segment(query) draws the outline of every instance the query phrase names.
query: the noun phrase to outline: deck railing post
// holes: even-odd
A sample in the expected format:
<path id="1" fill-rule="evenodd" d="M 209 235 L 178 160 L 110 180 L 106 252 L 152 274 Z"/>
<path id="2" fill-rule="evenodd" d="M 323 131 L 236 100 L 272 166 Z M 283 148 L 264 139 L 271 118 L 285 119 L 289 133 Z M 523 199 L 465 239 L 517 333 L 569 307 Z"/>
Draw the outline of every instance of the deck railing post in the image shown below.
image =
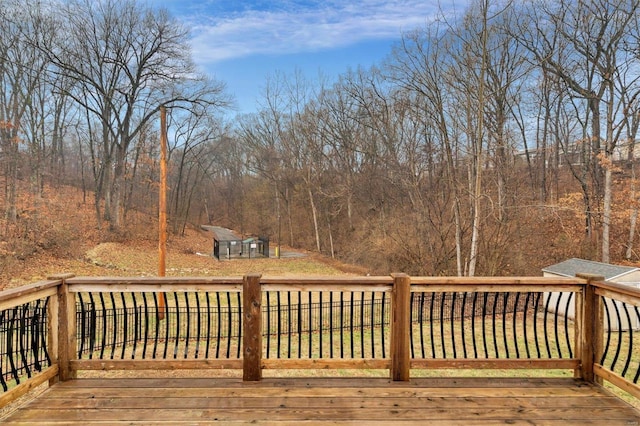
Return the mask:
<path id="1" fill-rule="evenodd" d="M 260 381 L 262 377 L 262 370 L 261 366 L 262 356 L 262 319 L 261 306 L 262 296 L 260 280 L 261 275 L 257 274 L 250 274 L 243 277 L 243 381 Z"/>
<path id="2" fill-rule="evenodd" d="M 393 274 L 392 311 L 391 342 L 391 379 L 395 381 L 410 381 L 410 343 L 409 339 L 410 317 L 411 308 L 410 304 L 411 286 L 411 280 L 409 276 L 405 274 Z"/>
<path id="3" fill-rule="evenodd" d="M 58 350 L 52 351 L 54 357 L 56 357 L 59 369 L 59 381 L 65 381 L 76 378 L 76 372 L 73 372 L 70 367 L 70 361 L 76 357 L 77 349 L 76 313 L 75 298 L 75 294 L 68 291 L 67 279 L 74 277 L 73 273 L 49 277 L 49 279 L 58 279 L 63 280 L 58 287 L 57 300 L 52 306 L 53 310 L 57 304 L 57 313 L 52 313 L 57 316 L 57 325 L 55 320 L 52 326 L 57 326 L 57 330 L 52 327 L 52 333 L 57 333 L 57 341 L 55 344 Z"/>
<path id="4" fill-rule="evenodd" d="M 48 300 L 47 309 L 47 345 L 51 366 L 58 365 L 59 367 L 59 339 L 60 337 L 58 333 L 59 329 L 59 298 L 57 294 L 54 296 L 50 296 Z M 48 381 L 51 386 L 59 381 L 59 373 Z M 58 287 L 59 288 L 62 284 L 62 280 Z M 52 279 L 52 277 L 48 277 L 48 279 Z"/>
<path id="5" fill-rule="evenodd" d="M 590 382 L 597 382 L 594 372 L 594 365 L 601 353 L 603 328 L 602 315 L 602 305 L 600 297 L 596 294 L 593 282 L 604 281 L 604 277 L 590 274 L 577 274 L 576 277 L 585 279 L 588 281 L 584 287 L 581 306 L 576 303 L 576 308 L 581 310 L 576 312 L 576 319 L 580 331 L 579 340 L 577 347 L 579 351 L 578 356 L 580 356 L 580 367 L 579 376 L 584 380 Z"/>

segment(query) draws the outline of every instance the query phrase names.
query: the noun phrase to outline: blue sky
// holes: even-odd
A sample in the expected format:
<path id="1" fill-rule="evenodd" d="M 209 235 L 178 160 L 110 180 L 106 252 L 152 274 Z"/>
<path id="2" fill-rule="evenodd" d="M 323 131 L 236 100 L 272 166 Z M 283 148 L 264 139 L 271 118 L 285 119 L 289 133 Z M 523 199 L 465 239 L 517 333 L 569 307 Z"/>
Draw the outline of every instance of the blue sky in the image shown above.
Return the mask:
<path id="1" fill-rule="evenodd" d="M 289 75 L 299 69 L 307 79 L 314 80 L 320 75 L 332 81 L 347 70 L 379 64 L 391 51 L 393 44 L 399 41 L 402 33 L 423 26 L 442 11 L 459 15 L 469 0 L 346 0 L 167 0 L 150 0 L 151 5 L 165 8 L 191 28 L 193 53 L 196 63 L 208 73 L 227 84 L 229 93 L 235 96 L 239 113 L 256 111 L 256 102 L 261 96 L 268 77 L 280 72 Z"/>

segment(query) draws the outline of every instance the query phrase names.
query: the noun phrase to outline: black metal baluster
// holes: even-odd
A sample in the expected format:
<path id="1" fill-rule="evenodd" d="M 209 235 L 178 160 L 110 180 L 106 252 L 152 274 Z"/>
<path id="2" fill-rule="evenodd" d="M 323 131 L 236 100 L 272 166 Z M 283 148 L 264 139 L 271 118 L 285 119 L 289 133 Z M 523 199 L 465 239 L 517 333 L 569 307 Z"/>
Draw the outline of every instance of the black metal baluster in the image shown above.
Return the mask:
<path id="1" fill-rule="evenodd" d="M 271 342 L 271 306 L 270 302 L 271 296 L 271 292 L 266 292 L 266 302 L 267 306 L 266 313 L 267 314 L 266 329 L 266 358 L 270 358 L 271 354 L 271 348 L 270 350 Z"/>
<path id="2" fill-rule="evenodd" d="M 236 293 L 237 302 L 238 330 L 238 341 L 237 345 L 236 358 L 241 358 L 242 336 L 242 329 L 243 331 L 242 322 L 242 306 L 241 293 Z"/>
<path id="3" fill-rule="evenodd" d="M 135 356 L 137 348 L 137 344 L 141 337 L 141 321 L 139 313 L 139 306 L 138 308 L 136 297 L 134 291 L 131 294 L 133 304 L 134 318 L 134 337 L 132 353 L 131 359 L 135 359 Z"/>
<path id="4" fill-rule="evenodd" d="M 319 358 L 323 358 L 323 293 L 321 290 L 319 293 L 319 335 L 318 333 L 319 339 Z"/>
<path id="5" fill-rule="evenodd" d="M 636 385 L 637 384 L 640 378 L 640 363 L 638 363 L 638 367 L 635 375 L 633 381 Z M 640 323 L 640 309 L 638 306 L 634 306 L 634 309 L 636 316 L 637 321 Z M 631 337 L 629 344 L 630 348 L 634 348 L 634 343 L 632 338 Z"/>
<path id="6" fill-rule="evenodd" d="M 40 372 L 42 371 L 41 358 L 40 354 L 41 350 L 40 345 L 41 340 L 40 336 L 44 332 L 45 328 L 42 319 L 42 314 L 40 306 L 41 302 L 41 298 L 35 301 L 35 305 L 33 309 L 31 333 L 30 332 L 31 344 L 31 353 L 33 357 L 33 362 L 34 370 Z"/>
<path id="7" fill-rule="evenodd" d="M 364 317 L 365 317 L 364 313 L 365 307 L 364 302 L 365 296 L 364 292 L 361 293 L 360 304 L 360 344 L 361 342 L 360 349 L 360 355 L 363 359 L 365 355 L 365 349 L 364 345 L 365 341 L 364 334 Z"/>
<path id="8" fill-rule="evenodd" d="M 97 335 L 97 314 L 95 300 L 92 292 L 90 291 L 89 296 L 91 306 L 90 315 L 91 316 L 90 327 L 91 330 L 89 334 L 89 359 L 93 359 L 93 354 L 94 354 Z"/>
<path id="9" fill-rule="evenodd" d="M 562 353 L 560 345 L 560 341 L 558 328 L 559 326 L 558 319 L 560 315 L 560 305 L 562 297 L 565 293 L 561 293 L 557 300 L 555 309 L 554 322 L 554 334 L 556 346 L 558 353 L 559 358 L 562 358 Z M 566 316 L 566 311 L 565 314 Z"/>
<path id="10" fill-rule="evenodd" d="M 410 295 L 410 309 L 409 316 L 410 314 L 409 322 L 410 326 L 409 330 L 410 346 L 410 355 L 411 359 L 415 358 L 414 343 L 414 330 L 413 332 L 414 326 L 413 328 L 414 320 L 414 297 L 415 293 L 411 292 Z"/>
<path id="11" fill-rule="evenodd" d="M 303 331 L 302 316 L 302 294 L 299 290 L 297 296 L 298 310 L 297 314 L 298 334 L 297 332 L 298 340 L 298 359 L 302 358 L 302 335 Z"/>
<path id="12" fill-rule="evenodd" d="M 228 334 L 226 358 L 230 358 L 231 342 L 232 342 L 233 326 L 232 310 L 231 301 L 231 297 L 229 292 L 226 292 L 227 303 L 228 311 L 227 319 L 228 325 Z"/>
<path id="13" fill-rule="evenodd" d="M 197 292 L 195 293 L 196 307 L 196 313 L 197 317 L 196 326 L 196 342 L 194 358 L 197 359 L 199 358 L 199 352 L 202 335 L 201 334 L 202 330 L 201 317 L 201 306 L 200 301 L 201 293 Z"/>
<path id="14" fill-rule="evenodd" d="M 107 339 L 107 314 L 104 297 L 102 292 L 99 293 L 99 297 L 101 305 L 102 317 L 102 340 L 100 352 L 100 359 L 104 359 L 104 353 L 106 349 Z"/>
<path id="15" fill-rule="evenodd" d="M 78 295 L 80 306 L 80 319 L 81 317 L 80 325 L 80 342 L 78 350 L 78 359 L 82 359 L 82 355 L 84 351 L 85 340 L 85 336 L 87 336 L 86 323 L 86 315 L 83 297 L 82 293 L 78 293 Z"/>
<path id="16" fill-rule="evenodd" d="M 611 370 L 615 372 L 615 366 L 617 363 L 620 353 L 622 341 L 623 340 L 622 333 L 622 325 L 620 313 L 617 305 L 616 301 L 612 300 L 612 304 L 615 312 L 617 320 L 618 336 L 615 354 L 611 366 Z"/>
<path id="17" fill-rule="evenodd" d="M 421 357 L 423 359 L 425 358 L 425 354 L 424 331 L 424 308 L 425 292 L 421 292 L 420 297 L 420 311 L 418 317 L 420 335 Z M 412 348 L 412 357 L 414 357 L 413 350 L 413 345 Z M 411 324 L 411 328 L 413 329 L 413 324 Z"/>
<path id="18" fill-rule="evenodd" d="M 507 333 L 507 328 L 506 324 L 508 311 L 508 301 L 510 293 L 504 291 L 502 301 L 503 299 L 502 316 L 502 328 L 503 340 L 505 351 L 505 356 L 508 360 L 510 357 L 509 347 Z"/>
<path id="19" fill-rule="evenodd" d="M 160 315 L 158 303 L 158 298 L 157 293 L 152 293 L 153 297 L 155 316 L 155 325 L 154 340 L 154 344 L 152 358 L 155 359 L 157 355 L 160 327 Z M 160 296 L 164 298 L 164 295 Z"/>
<path id="20" fill-rule="evenodd" d="M 175 311 L 175 319 L 176 317 L 175 326 L 175 337 L 174 335 L 175 342 L 173 352 L 173 359 L 177 359 L 177 357 L 181 332 L 181 326 L 182 328 L 181 322 L 180 307 L 178 293 L 174 291 Z"/>
<path id="21" fill-rule="evenodd" d="M 340 310 L 339 317 L 340 323 L 339 325 L 340 329 L 340 359 L 344 358 L 344 292 L 340 292 Z"/>
<path id="22" fill-rule="evenodd" d="M 354 293 L 350 293 L 350 322 L 349 320 L 350 326 L 350 340 L 351 358 L 355 358 L 354 351 Z"/>
<path id="23" fill-rule="evenodd" d="M 628 351 L 625 364 L 621 374 L 622 377 L 625 377 L 629 367 L 632 358 L 633 352 L 633 329 L 631 317 L 629 313 L 628 307 L 626 303 L 622 302 L 622 306 L 626 315 L 628 322 L 628 330 L 629 340 Z"/>
<path id="24" fill-rule="evenodd" d="M 547 354 L 548 358 L 552 358 L 550 347 L 548 325 L 548 314 L 550 309 L 551 297 L 553 293 L 549 293 L 545 306 L 544 310 L 543 319 L 544 331 L 543 335 L 545 344 L 547 350 Z M 558 295 L 558 300 L 559 300 L 561 293 L 554 293 Z M 556 314 L 557 316 L 557 311 Z"/>
<path id="25" fill-rule="evenodd" d="M 531 358 L 530 353 L 528 337 L 527 325 L 527 321 L 529 310 L 529 305 L 531 294 L 529 291 L 526 295 L 524 304 L 523 323 L 523 329 L 526 357 L 527 359 Z"/>
<path id="26" fill-rule="evenodd" d="M 534 316 L 533 321 L 534 335 L 537 357 L 539 359 L 541 358 L 541 354 L 539 342 L 538 323 L 538 316 L 540 301 L 542 294 L 538 292 L 535 299 L 534 304 Z"/>
<path id="27" fill-rule="evenodd" d="M 185 291 L 183 294 L 184 295 L 186 314 L 185 313 L 186 319 L 186 333 L 185 340 L 184 355 L 184 359 L 188 359 L 188 352 L 189 344 L 191 333 L 191 315 L 189 301 L 188 292 Z M 196 295 L 197 297 L 197 292 Z"/>
<path id="28" fill-rule="evenodd" d="M 381 311 L 381 329 L 382 351 L 382 359 L 386 358 L 386 354 L 385 337 L 386 333 L 385 329 L 386 319 L 385 313 L 386 301 L 386 292 L 382 292 Z"/>
<path id="29" fill-rule="evenodd" d="M 371 292 L 371 300 L 370 317 L 371 343 L 371 358 L 375 358 L 375 331 L 376 327 L 375 320 L 375 292 Z"/>
<path id="30" fill-rule="evenodd" d="M 487 305 L 488 297 L 488 293 L 484 291 L 483 296 L 482 319 L 482 331 L 483 347 L 485 355 L 485 358 L 489 358 L 487 339 L 486 326 Z"/>
<path id="31" fill-rule="evenodd" d="M 604 350 L 602 355 L 600 365 L 604 365 L 610 347 L 611 333 L 611 322 L 609 309 L 605 299 L 601 296 L 600 301 L 604 307 L 606 322 L 607 325 L 606 330 L 607 337 L 606 342 L 604 345 Z"/>
<path id="32" fill-rule="evenodd" d="M 276 350 L 278 359 L 281 358 L 281 347 L 282 325 L 282 312 L 281 295 L 280 291 L 276 291 L 277 314 L 277 348 Z"/>
<path id="33" fill-rule="evenodd" d="M 465 324 L 467 297 L 467 292 L 463 292 L 462 305 L 460 310 L 461 314 L 461 335 L 463 351 L 463 358 L 467 359 L 467 348 L 466 341 Z"/>
<path id="34" fill-rule="evenodd" d="M 42 341 L 42 346 L 44 350 L 44 356 L 48 366 L 51 366 L 52 364 L 48 349 L 48 342 L 47 335 L 48 333 L 46 325 L 41 335 Z M 49 305 L 50 297 L 45 300 L 43 315 L 43 319 L 49 318 L 47 313 L 49 309 Z M 0 325 L 2 322 L 0 320 Z M 1 367 L 0 371 L 2 371 Z"/>
<path id="35" fill-rule="evenodd" d="M 8 389 L 8 385 L 4 378 L 5 374 L 5 370 L 3 364 L 7 361 L 4 361 L 5 357 L 0 355 L 0 385 L 5 393 Z M 6 316 L 7 312 L 5 309 L 0 312 L 0 326 L 4 325 L 8 323 Z M 8 346 L 9 330 L 7 329 L 5 335 L 7 339 L 7 358 L 9 354 Z"/>
<path id="36" fill-rule="evenodd" d="M 206 299 L 207 321 L 206 323 L 207 325 L 206 339 L 205 358 L 209 359 L 210 344 L 211 338 L 211 321 L 212 323 L 211 314 L 211 302 L 210 300 L 211 296 L 208 291 L 205 294 Z"/>
<path id="37" fill-rule="evenodd" d="M 148 345 L 149 329 L 149 308 L 147 298 L 147 293 L 143 292 L 142 295 L 143 300 L 144 320 L 144 335 L 143 344 L 142 359 L 146 359 L 146 353 Z"/>
<path id="38" fill-rule="evenodd" d="M 431 293 L 430 310 L 430 315 L 429 322 L 430 330 L 431 352 L 431 358 L 434 359 L 436 358 L 435 340 L 434 333 L 434 326 L 435 324 L 434 317 L 435 293 Z"/>
<path id="39" fill-rule="evenodd" d="M 476 315 L 477 303 L 478 293 L 474 291 L 472 301 L 472 308 L 471 325 L 472 339 L 473 347 L 474 359 L 478 359 L 477 343 L 476 342 L 477 338 L 476 331 Z"/>
<path id="40" fill-rule="evenodd" d="M 19 375 L 18 369 L 16 365 L 14 343 L 14 330 L 16 330 L 16 324 L 19 307 L 16 307 L 11 310 L 12 314 L 10 320 L 8 321 L 7 338 L 7 354 L 9 362 L 11 368 L 11 372 L 16 384 L 20 384 Z"/>
<path id="41" fill-rule="evenodd" d="M 121 292 L 120 294 L 122 302 L 123 320 L 123 338 L 121 355 L 120 359 L 125 359 L 125 352 L 128 342 L 128 311 L 124 293 Z"/>
<path id="42" fill-rule="evenodd" d="M 219 357 L 220 346 L 221 340 L 221 331 L 222 313 L 220 297 L 220 293 L 216 291 L 217 309 L 217 323 L 216 346 L 216 354 L 215 358 L 218 359 Z"/>
<path id="43" fill-rule="evenodd" d="M 21 369 L 26 373 L 27 377 L 31 377 L 31 371 L 28 360 L 28 351 L 26 346 L 25 348 L 25 341 L 28 340 L 28 325 L 29 305 L 30 304 L 26 303 L 21 306 L 22 311 L 20 315 L 19 324 L 18 335 L 17 333 L 18 341 L 18 345 L 22 368 Z"/>
<path id="44" fill-rule="evenodd" d="M 442 349 L 442 358 L 447 359 L 446 350 L 445 333 L 444 328 L 445 314 L 444 316 L 447 293 L 443 292 L 441 296 L 439 316 L 440 330 L 440 338 Z"/>
<path id="45" fill-rule="evenodd" d="M 329 292 L 329 303 L 330 307 L 329 314 L 329 334 L 330 344 L 329 342 L 330 348 L 330 358 L 334 358 L 334 337 L 333 333 L 334 329 L 333 325 L 334 309 L 333 292 Z"/>
<path id="46" fill-rule="evenodd" d="M 450 319 L 451 323 L 451 339 L 453 354 L 453 359 L 457 359 L 457 351 L 455 335 L 455 314 L 456 292 L 452 292 L 451 301 Z"/>
<path id="47" fill-rule="evenodd" d="M 496 321 L 498 304 L 499 292 L 494 293 L 494 298 L 492 310 L 492 334 L 495 353 L 495 356 L 498 360 L 500 357 L 499 349 L 498 347 L 497 328 Z"/>
<path id="48" fill-rule="evenodd" d="M 568 296 L 567 301 L 565 308 L 564 321 L 564 325 L 565 339 L 568 350 L 568 357 L 573 359 L 573 354 L 572 345 L 569 333 L 569 316 L 568 318 L 569 310 L 574 294 L 573 292 L 570 292 Z M 574 316 L 575 314 L 575 306 L 574 308 Z M 562 358 L 562 355 L 559 356 Z"/>
<path id="49" fill-rule="evenodd" d="M 170 312 L 169 303 L 169 293 L 165 293 L 160 296 L 163 297 L 165 302 L 164 306 L 165 312 L 164 318 L 165 326 L 165 338 L 163 355 L 163 359 L 167 359 L 170 334 L 170 321 L 169 310 Z M 176 311 L 177 309 L 177 303 L 176 305 Z"/>
<path id="50" fill-rule="evenodd" d="M 308 352 L 309 358 L 312 358 L 312 342 L 313 330 L 312 313 L 313 309 L 312 298 L 312 293 L 310 290 L 308 293 L 309 315 L 309 319 L 308 317 L 309 322 L 308 337 Z"/>
<path id="51" fill-rule="evenodd" d="M 287 291 L 287 332 L 288 336 L 287 349 L 287 358 L 291 360 L 292 338 L 292 310 L 291 295 L 291 291 Z"/>
<path id="52" fill-rule="evenodd" d="M 110 359 L 114 359 L 115 354 L 115 350 L 117 342 L 117 326 L 118 322 L 117 317 L 117 312 L 115 300 L 114 293 L 109 293 L 110 297 L 113 315 L 113 320 L 112 335 L 113 333 L 112 341 Z"/>

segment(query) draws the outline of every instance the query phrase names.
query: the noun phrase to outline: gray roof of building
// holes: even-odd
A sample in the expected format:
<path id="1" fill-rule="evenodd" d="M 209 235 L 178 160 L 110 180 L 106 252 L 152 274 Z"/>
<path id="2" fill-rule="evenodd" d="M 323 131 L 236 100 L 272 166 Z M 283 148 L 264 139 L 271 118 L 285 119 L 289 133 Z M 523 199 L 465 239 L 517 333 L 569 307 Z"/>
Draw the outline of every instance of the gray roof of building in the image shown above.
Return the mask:
<path id="1" fill-rule="evenodd" d="M 611 280 L 622 275 L 639 270 L 640 268 L 635 267 L 615 265 L 575 258 L 573 258 L 547 267 L 542 270 L 544 272 L 548 272 L 567 277 L 573 277 L 579 273 L 590 274 L 604 276 L 605 280 Z"/>

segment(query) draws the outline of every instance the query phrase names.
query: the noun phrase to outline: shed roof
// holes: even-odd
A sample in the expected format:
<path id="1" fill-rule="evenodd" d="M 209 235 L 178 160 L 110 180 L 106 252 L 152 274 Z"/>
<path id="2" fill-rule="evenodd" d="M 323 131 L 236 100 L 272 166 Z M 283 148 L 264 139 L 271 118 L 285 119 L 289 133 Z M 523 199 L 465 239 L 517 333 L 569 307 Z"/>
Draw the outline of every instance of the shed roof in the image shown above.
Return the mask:
<path id="1" fill-rule="evenodd" d="M 541 270 L 561 276 L 572 277 L 579 273 L 599 275 L 604 276 L 605 280 L 613 280 L 624 275 L 640 270 L 640 268 L 627 266 L 615 265 L 599 262 L 575 258 L 573 258 L 547 267 Z"/>

